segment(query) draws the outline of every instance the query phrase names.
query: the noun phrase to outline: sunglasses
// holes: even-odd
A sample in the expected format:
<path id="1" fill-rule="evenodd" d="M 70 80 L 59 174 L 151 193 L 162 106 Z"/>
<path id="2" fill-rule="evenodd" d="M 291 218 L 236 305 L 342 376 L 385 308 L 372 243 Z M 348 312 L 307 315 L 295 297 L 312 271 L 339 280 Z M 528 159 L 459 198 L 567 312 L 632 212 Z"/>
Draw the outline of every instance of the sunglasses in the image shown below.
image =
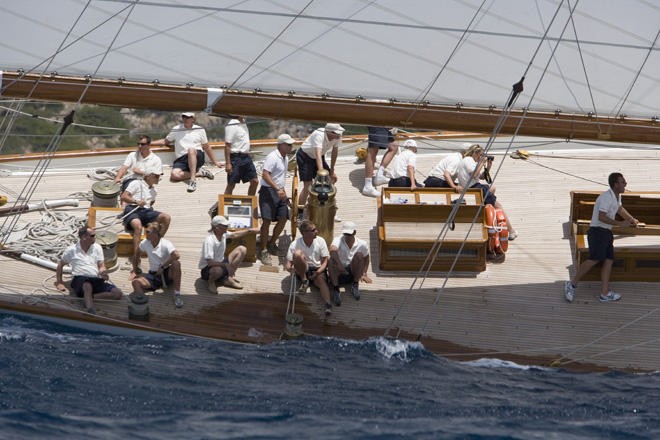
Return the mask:
<path id="1" fill-rule="evenodd" d="M 140 146 L 146 146 L 151 144 L 149 143 L 142 143 L 138 142 L 137 145 Z"/>

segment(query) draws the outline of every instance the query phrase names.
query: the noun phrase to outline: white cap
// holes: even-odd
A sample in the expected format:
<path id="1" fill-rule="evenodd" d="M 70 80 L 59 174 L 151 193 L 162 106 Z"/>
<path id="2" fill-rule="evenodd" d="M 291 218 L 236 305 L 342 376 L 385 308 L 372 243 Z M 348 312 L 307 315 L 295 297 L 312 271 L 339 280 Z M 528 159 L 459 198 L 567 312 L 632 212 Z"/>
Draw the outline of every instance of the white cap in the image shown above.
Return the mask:
<path id="1" fill-rule="evenodd" d="M 417 144 L 415 140 L 409 139 L 403 143 L 403 147 L 406 148 L 417 148 Z"/>
<path id="2" fill-rule="evenodd" d="M 185 117 L 195 117 L 195 113 L 193 112 L 183 112 L 181 115 Z"/>
<path id="3" fill-rule="evenodd" d="M 345 130 L 340 124 L 336 123 L 327 123 L 325 126 L 325 131 L 341 135 Z"/>
<path id="4" fill-rule="evenodd" d="M 342 234 L 351 234 L 351 235 L 356 233 L 356 226 L 355 222 L 347 221 L 343 223 L 342 230 Z"/>
<path id="5" fill-rule="evenodd" d="M 290 135 L 285 133 L 286 134 L 281 134 L 277 139 L 277 143 L 286 143 L 291 145 L 295 143 L 295 141 Z"/>
<path id="6" fill-rule="evenodd" d="M 144 175 L 145 177 L 152 174 L 156 175 L 160 175 L 159 176 L 163 174 L 162 169 L 161 167 L 156 166 L 153 166 L 145 168 L 144 173 Z"/>
<path id="7" fill-rule="evenodd" d="M 213 226 L 217 226 L 221 225 L 224 226 L 228 226 L 229 222 L 225 217 L 220 215 L 215 215 L 217 216 L 214 216 L 211 222 L 212 227 Z"/>

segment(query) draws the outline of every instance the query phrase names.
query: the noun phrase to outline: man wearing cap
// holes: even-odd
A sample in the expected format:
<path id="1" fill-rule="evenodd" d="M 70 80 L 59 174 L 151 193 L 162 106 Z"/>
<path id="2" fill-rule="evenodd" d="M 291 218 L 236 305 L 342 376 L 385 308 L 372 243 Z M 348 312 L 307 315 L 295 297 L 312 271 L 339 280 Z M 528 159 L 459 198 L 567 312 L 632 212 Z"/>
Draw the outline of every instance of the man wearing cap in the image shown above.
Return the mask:
<path id="1" fill-rule="evenodd" d="M 230 119 L 225 128 L 225 169 L 227 173 L 227 185 L 224 194 L 231 195 L 236 184 L 240 182 L 244 183 L 249 182 L 248 195 L 255 195 L 259 181 L 255 167 L 250 154 L 250 140 L 248 128 L 244 116 L 239 116 Z"/>
<path id="2" fill-rule="evenodd" d="M 277 148 L 267 155 L 263 165 L 262 176 L 260 180 L 259 199 L 259 207 L 262 220 L 262 225 L 260 231 L 260 258 L 263 264 L 268 265 L 272 264 L 270 252 L 277 253 L 277 241 L 286 224 L 288 217 L 288 198 L 285 187 L 288 168 L 288 159 L 287 155 L 291 153 L 292 147 L 295 141 L 289 134 L 282 134 L 277 139 Z M 269 240 L 269 229 L 272 221 L 276 221 L 272 236 Z"/>
<path id="3" fill-rule="evenodd" d="M 207 282 L 209 291 L 217 294 L 217 282 L 221 282 L 225 286 L 238 289 L 244 288 L 235 277 L 236 270 L 246 256 L 247 250 L 246 246 L 240 245 L 235 248 L 226 256 L 226 238 L 240 238 L 248 234 L 255 234 L 259 230 L 255 228 L 245 229 L 233 232 L 228 232 L 229 221 L 224 216 L 216 215 L 211 222 L 211 231 L 203 241 L 201 254 L 198 266 L 201 271 L 201 278 Z"/>
<path id="4" fill-rule="evenodd" d="M 151 138 L 146 135 L 140 135 L 137 144 L 137 150 L 128 154 L 123 164 L 119 169 L 114 179 L 115 183 L 121 183 L 120 192 L 123 192 L 131 181 L 137 179 L 142 179 L 147 168 L 154 169 L 162 169 L 162 161 L 157 155 L 150 150 Z"/>
<path id="5" fill-rule="evenodd" d="M 368 126 L 368 138 L 367 157 L 365 160 L 365 183 L 362 192 L 363 195 L 374 197 L 378 197 L 381 193 L 374 187 L 388 183 L 389 179 L 385 175 L 385 170 L 398 151 L 398 147 L 395 141 L 396 128 L 380 127 Z M 387 150 L 382 159 L 375 177 L 373 174 L 376 160 L 379 149 L 385 149 Z"/>
<path id="6" fill-rule="evenodd" d="M 392 167 L 391 176 L 388 185 L 390 187 L 409 187 L 411 191 L 417 188 L 423 186 L 415 180 L 416 155 L 417 149 L 417 144 L 413 139 L 408 139 L 403 143 L 404 150 L 394 159 Z"/>
<path id="7" fill-rule="evenodd" d="M 165 235 L 169 227 L 171 219 L 170 215 L 153 209 L 157 193 L 155 186 L 159 181 L 162 172 L 160 168 L 145 169 L 145 171 L 143 179 L 131 181 L 124 192 L 122 192 L 120 197 L 121 201 L 125 206 L 123 214 L 123 224 L 126 230 L 133 235 L 133 270 L 131 274 L 131 279 L 140 273 L 140 256 L 139 247 L 142 234 L 142 227 L 154 221 L 159 222 L 162 235 Z"/>
<path id="8" fill-rule="evenodd" d="M 333 183 L 337 182 L 337 177 L 334 170 L 339 149 L 341 145 L 344 129 L 339 123 L 327 123 L 324 128 L 318 128 L 304 141 L 301 147 L 296 154 L 299 178 L 303 183 L 303 187 L 299 195 L 298 203 L 301 209 L 306 204 L 309 192 L 308 189 L 318 171 L 324 169 L 328 170 Z M 330 166 L 326 163 L 325 154 L 328 150 L 332 150 Z"/>
<path id="9" fill-rule="evenodd" d="M 352 222 L 348 221 L 343 224 L 342 235 L 335 238 L 330 247 L 330 261 L 328 267 L 330 282 L 333 287 L 333 299 L 336 306 L 341 305 L 341 298 L 339 290 L 340 285 L 351 285 L 351 294 L 356 300 L 360 300 L 359 282 L 371 283 L 373 281 L 368 277 L 367 272 L 369 265 L 369 247 L 365 241 L 356 237 L 356 225 Z"/>
<path id="10" fill-rule="evenodd" d="M 204 153 L 205 151 L 209 158 L 218 168 L 223 166 L 220 162 L 216 161 L 212 149 L 208 143 L 207 137 L 205 129 L 195 123 L 195 115 L 191 112 L 184 112 L 182 115 L 182 123 L 175 126 L 165 138 L 152 142 L 152 145 L 162 145 L 169 146 L 174 144 L 175 150 L 175 160 L 173 164 L 169 181 L 176 182 L 190 179 L 187 188 L 187 192 L 193 192 L 197 189 L 196 177 L 206 177 L 210 179 L 214 178 L 213 173 L 206 169 L 200 169 L 204 163 Z"/>

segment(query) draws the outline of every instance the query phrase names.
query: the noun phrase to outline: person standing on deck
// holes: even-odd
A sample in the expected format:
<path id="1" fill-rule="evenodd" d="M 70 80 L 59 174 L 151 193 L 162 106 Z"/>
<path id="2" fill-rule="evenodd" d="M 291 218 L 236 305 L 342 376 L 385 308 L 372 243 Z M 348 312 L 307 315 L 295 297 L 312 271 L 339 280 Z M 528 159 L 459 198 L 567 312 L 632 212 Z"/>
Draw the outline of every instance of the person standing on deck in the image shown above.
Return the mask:
<path id="1" fill-rule="evenodd" d="M 254 234 L 260 230 L 255 228 L 245 229 L 233 232 L 228 232 L 229 221 L 223 216 L 217 215 L 212 218 L 210 232 L 203 241 L 201 254 L 198 266 L 201 271 L 201 278 L 207 282 L 209 291 L 217 295 L 217 282 L 221 282 L 225 286 L 237 289 L 242 289 L 243 287 L 235 277 L 236 272 L 238 267 L 245 258 L 247 251 L 246 246 L 240 245 L 235 248 L 226 256 L 225 255 L 227 238 L 239 238 L 249 234 Z"/>
<path id="2" fill-rule="evenodd" d="M 318 128 L 304 141 L 301 147 L 296 154 L 296 158 L 299 178 L 302 182 L 303 186 L 298 199 L 298 204 L 301 210 L 306 204 L 309 193 L 309 187 L 318 171 L 325 169 L 329 171 L 329 175 L 333 183 L 337 183 L 337 177 L 335 173 L 335 166 L 339 149 L 342 143 L 342 134 L 345 130 L 340 124 L 334 123 L 327 123 L 324 128 Z M 331 149 L 331 162 L 329 167 L 326 161 L 325 153 Z"/>
<path id="3" fill-rule="evenodd" d="M 180 295 L 181 275 L 180 255 L 172 243 L 168 240 L 163 238 L 160 231 L 161 225 L 157 222 L 151 222 L 146 226 L 145 231 L 146 238 L 139 244 L 139 250 L 145 252 L 148 258 L 149 264 L 149 269 L 148 273 L 143 273 L 132 280 L 132 284 L 135 295 L 140 296 L 144 294 L 145 290 L 155 290 L 163 287 L 165 283 L 169 285 L 173 285 L 174 291 L 174 301 L 175 307 L 179 308 L 183 307 L 183 302 Z"/>
<path id="4" fill-rule="evenodd" d="M 494 160 L 494 156 L 488 156 L 485 162 L 482 158 L 484 151 L 482 147 L 477 144 L 472 144 L 466 151 L 458 169 L 457 179 L 460 185 L 464 188 L 476 188 L 480 189 L 484 198 L 484 205 L 489 204 L 496 208 L 498 208 L 505 212 L 503 207 L 495 195 L 495 186 L 481 183 L 479 181 L 480 176 L 485 175 L 490 169 Z M 512 226 L 508 216 L 505 214 L 509 241 L 514 241 L 518 235 Z M 485 171 L 481 171 L 484 169 L 485 164 Z"/>
<path id="5" fill-rule="evenodd" d="M 227 175 L 227 185 L 224 194 L 231 195 L 236 184 L 240 182 L 244 183 L 249 182 L 248 195 L 255 195 L 259 181 L 255 167 L 250 154 L 250 138 L 248 129 L 244 116 L 238 116 L 229 120 L 225 128 L 225 146 L 224 150 L 225 158 L 225 168 Z"/>
<path id="6" fill-rule="evenodd" d="M 87 313 L 95 314 L 94 303 L 94 298 L 101 299 L 118 300 L 122 298 L 122 291 L 117 287 L 109 282 L 108 272 L 105 267 L 103 251 L 100 245 L 95 242 L 95 230 L 86 226 L 78 230 L 79 242 L 66 248 L 57 266 L 55 286 L 59 291 L 66 291 L 62 276 L 64 264 L 70 264 L 73 277 L 71 283 L 71 290 L 79 297 L 83 298 Z"/>
<path id="7" fill-rule="evenodd" d="M 329 257 L 329 252 L 325 241 L 322 237 L 318 237 L 318 230 L 312 222 L 306 219 L 300 223 L 299 228 L 302 235 L 292 242 L 288 250 L 285 265 L 285 269 L 296 276 L 299 286 L 298 291 L 304 294 L 311 283 L 318 287 L 320 291 L 321 297 L 325 304 L 324 309 L 325 316 L 332 314 L 332 305 L 330 302 L 330 292 L 327 280 L 326 273 Z"/>
<path id="8" fill-rule="evenodd" d="M 621 196 L 625 191 L 627 182 L 621 173 L 615 172 L 609 175 L 608 179 L 609 189 L 598 196 L 594 206 L 590 226 L 587 233 L 589 252 L 589 259 L 582 263 L 573 278 L 565 283 L 565 297 L 568 302 L 573 302 L 577 285 L 581 278 L 598 263 L 602 261 L 601 276 L 601 292 L 599 298 L 600 302 L 616 301 L 621 299 L 621 295 L 609 289 L 609 281 L 614 259 L 612 226 L 627 227 L 636 227 L 639 221 L 630 214 L 622 205 Z M 616 220 L 618 214 L 623 220 Z"/>
<path id="9" fill-rule="evenodd" d="M 367 156 L 365 162 L 365 183 L 362 192 L 363 195 L 374 197 L 380 196 L 380 192 L 374 187 L 388 183 L 389 179 L 385 175 L 385 170 L 398 151 L 398 147 L 395 141 L 396 128 L 378 127 L 368 126 L 368 137 Z M 387 150 L 382 159 L 375 177 L 373 174 L 376 160 L 379 149 L 385 149 Z"/>
<path id="10" fill-rule="evenodd" d="M 391 173 L 391 177 L 388 184 L 388 187 L 409 187 L 411 191 L 424 185 L 419 184 L 415 179 L 417 142 L 411 139 L 409 139 L 404 142 L 403 146 L 404 150 L 394 159 Z"/>
<path id="11" fill-rule="evenodd" d="M 214 174 L 210 171 L 201 167 L 204 163 L 204 153 L 205 151 L 209 158 L 217 167 L 222 168 L 224 165 L 216 161 L 214 156 L 213 151 L 208 142 L 205 129 L 195 123 L 195 114 L 192 112 L 185 112 L 181 114 L 182 119 L 182 123 L 174 126 L 166 138 L 152 142 L 152 145 L 157 146 L 163 145 L 168 146 L 174 144 L 175 150 L 175 160 L 172 166 L 170 181 L 175 182 L 190 180 L 186 190 L 193 193 L 197 188 L 196 177 L 205 177 L 210 179 L 214 179 Z"/>
<path id="12" fill-rule="evenodd" d="M 123 164 L 119 169 L 114 179 L 114 183 L 121 183 L 120 193 L 124 191 L 132 180 L 144 178 L 145 169 L 162 169 L 162 161 L 157 155 L 150 150 L 151 138 L 146 135 L 140 135 L 137 144 L 138 147 L 137 151 L 128 154 Z"/>
<path id="13" fill-rule="evenodd" d="M 359 282 L 371 283 L 372 281 L 367 274 L 369 263 L 369 248 L 365 240 L 360 239 L 356 237 L 356 225 L 352 222 L 348 221 L 343 224 L 342 234 L 334 239 L 330 247 L 330 258 L 328 266 L 328 271 L 330 282 L 333 287 L 333 299 L 336 306 L 341 305 L 341 298 L 339 286 L 349 284 L 351 285 L 351 293 L 355 300 L 360 300 Z"/>
<path id="14" fill-rule="evenodd" d="M 287 155 L 291 153 L 295 141 L 289 134 L 282 134 L 277 139 L 277 148 L 266 156 L 263 166 L 261 184 L 259 191 L 259 208 L 262 220 L 262 225 L 260 231 L 260 258 L 263 264 L 268 265 L 272 264 L 270 253 L 277 254 L 277 241 L 288 220 L 288 199 L 285 186 L 288 167 L 288 159 Z M 277 222 L 274 228 L 272 236 L 269 240 L 269 229 L 272 221 Z"/>
<path id="15" fill-rule="evenodd" d="M 125 228 L 133 237 L 133 254 L 131 279 L 140 274 L 140 255 L 139 248 L 143 227 L 154 221 L 158 222 L 161 226 L 160 228 L 161 236 L 165 235 L 169 227 L 171 219 L 170 215 L 153 209 L 157 193 L 155 186 L 158 182 L 162 173 L 161 169 L 146 169 L 144 178 L 139 180 L 133 180 L 121 194 L 120 198 L 122 203 L 125 204 L 123 215 L 123 224 Z"/>

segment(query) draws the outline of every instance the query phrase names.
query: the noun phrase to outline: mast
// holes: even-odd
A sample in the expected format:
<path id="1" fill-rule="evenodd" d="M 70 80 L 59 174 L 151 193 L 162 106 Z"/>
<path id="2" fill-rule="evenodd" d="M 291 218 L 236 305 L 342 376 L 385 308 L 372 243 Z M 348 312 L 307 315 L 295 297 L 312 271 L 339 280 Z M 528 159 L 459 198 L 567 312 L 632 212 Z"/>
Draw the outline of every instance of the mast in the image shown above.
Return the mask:
<path id="1" fill-rule="evenodd" d="M 494 107 L 484 108 L 432 104 L 428 102 L 418 103 L 368 99 L 309 95 L 244 90 L 210 89 L 200 87 L 52 75 L 44 76 L 4 71 L 2 75 L 2 96 L 57 101 L 76 102 L 89 82 L 83 103 L 172 111 L 208 110 L 216 114 L 241 114 L 264 118 L 324 121 L 335 121 L 351 124 L 393 126 L 409 129 L 430 129 L 490 133 L 502 110 Z M 624 117 L 613 119 L 591 114 L 576 114 L 532 111 L 512 110 L 499 134 L 514 134 L 522 119 L 517 135 L 570 139 L 660 144 L 660 125 L 655 117 L 647 120 Z"/>

